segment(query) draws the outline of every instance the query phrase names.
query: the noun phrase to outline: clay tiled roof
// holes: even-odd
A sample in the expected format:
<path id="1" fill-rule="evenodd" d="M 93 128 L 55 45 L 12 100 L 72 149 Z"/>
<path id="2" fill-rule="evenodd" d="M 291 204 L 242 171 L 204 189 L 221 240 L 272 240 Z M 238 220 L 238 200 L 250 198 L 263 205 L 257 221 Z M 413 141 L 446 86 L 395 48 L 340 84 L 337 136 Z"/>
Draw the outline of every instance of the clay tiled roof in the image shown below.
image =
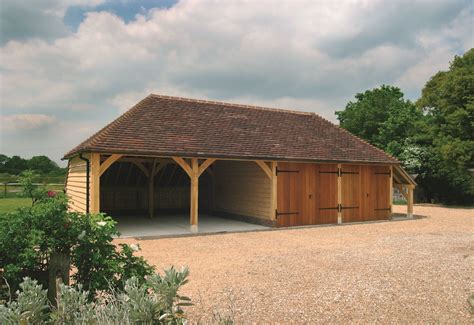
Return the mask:
<path id="1" fill-rule="evenodd" d="M 66 159 L 80 152 L 92 152 L 166 156 L 239 158 L 250 159 L 306 161 L 362 162 L 395 164 L 399 162 L 381 150 L 369 144 L 339 127 L 313 113 L 301 112 L 242 105 L 155 95 L 149 95 L 124 114 L 66 154 Z"/>

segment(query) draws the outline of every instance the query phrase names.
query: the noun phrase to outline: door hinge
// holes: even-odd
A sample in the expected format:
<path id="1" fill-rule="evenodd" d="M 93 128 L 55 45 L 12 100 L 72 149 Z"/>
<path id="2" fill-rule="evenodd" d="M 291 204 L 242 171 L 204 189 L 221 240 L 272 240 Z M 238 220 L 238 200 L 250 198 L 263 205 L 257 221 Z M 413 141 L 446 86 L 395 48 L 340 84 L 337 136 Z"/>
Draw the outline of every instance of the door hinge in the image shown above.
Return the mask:
<path id="1" fill-rule="evenodd" d="M 299 173 L 299 170 L 286 170 L 278 169 L 278 167 L 276 167 L 276 175 L 278 175 L 280 173 Z"/>
<path id="2" fill-rule="evenodd" d="M 290 215 L 296 215 L 300 213 L 298 212 L 278 212 L 276 209 L 275 211 L 275 217 L 278 218 L 279 216 Z"/>

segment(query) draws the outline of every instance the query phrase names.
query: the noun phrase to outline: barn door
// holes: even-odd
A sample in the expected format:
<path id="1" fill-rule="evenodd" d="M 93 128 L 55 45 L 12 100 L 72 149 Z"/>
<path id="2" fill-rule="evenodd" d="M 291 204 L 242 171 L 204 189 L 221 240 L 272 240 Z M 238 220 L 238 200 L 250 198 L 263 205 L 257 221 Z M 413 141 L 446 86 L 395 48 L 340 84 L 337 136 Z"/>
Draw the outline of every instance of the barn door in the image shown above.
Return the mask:
<path id="1" fill-rule="evenodd" d="M 363 187 L 363 193 L 362 197 L 363 201 L 363 206 L 362 213 L 364 217 L 364 220 L 380 220 L 387 219 L 390 215 L 390 180 L 391 176 L 389 167 L 383 166 L 363 166 Z"/>
<path id="2" fill-rule="evenodd" d="M 375 216 L 377 220 L 386 219 L 390 216 L 390 198 L 389 200 L 390 192 L 390 179 L 391 175 L 389 167 L 381 166 L 376 166 L 374 172 L 375 193 L 374 200 L 375 200 L 374 204 Z"/>
<path id="3" fill-rule="evenodd" d="M 342 222 L 354 222 L 363 221 L 363 217 L 361 213 L 361 183 L 360 166 L 352 165 L 342 165 L 341 172 L 341 184 L 342 202 L 341 206 L 342 214 Z"/>
<path id="4" fill-rule="evenodd" d="M 316 188 L 317 194 L 316 203 L 317 207 L 315 224 L 326 224 L 337 223 L 338 212 L 339 208 L 338 202 L 337 187 L 338 174 L 339 174 L 338 168 L 336 164 L 321 164 L 317 165 L 316 182 Z"/>
<path id="5" fill-rule="evenodd" d="M 302 172 L 300 164 L 294 163 L 278 163 L 277 170 L 278 183 L 277 196 L 277 205 L 276 218 L 277 226 L 283 227 L 299 225 L 301 224 L 302 205 L 302 181 L 301 183 L 302 176 Z"/>

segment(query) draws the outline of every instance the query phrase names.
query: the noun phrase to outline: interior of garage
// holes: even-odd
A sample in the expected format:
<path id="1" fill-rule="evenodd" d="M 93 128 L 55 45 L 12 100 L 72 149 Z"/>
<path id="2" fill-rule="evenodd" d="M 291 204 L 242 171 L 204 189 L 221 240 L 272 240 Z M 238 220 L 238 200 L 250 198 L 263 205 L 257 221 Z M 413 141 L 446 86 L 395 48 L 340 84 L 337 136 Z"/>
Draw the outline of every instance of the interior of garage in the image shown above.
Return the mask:
<path id="1" fill-rule="evenodd" d="M 154 159 L 140 159 L 124 157 L 115 162 L 100 177 L 100 201 L 101 211 L 111 216 L 118 221 L 122 233 L 131 233 L 144 235 L 153 234 L 160 234 L 160 227 L 163 234 L 177 234 L 189 231 L 190 191 L 190 179 L 184 170 L 175 162 L 169 159 L 163 159 L 158 163 L 161 167 L 154 177 L 150 189 L 150 171 Z M 255 162 L 222 160 L 214 162 L 199 178 L 199 219 L 200 233 L 208 229 L 214 232 L 225 231 L 256 230 L 271 225 L 271 185 L 269 179 Z M 150 192 L 153 198 L 152 211 L 150 211 Z"/>
<path id="2" fill-rule="evenodd" d="M 100 185 L 101 183 L 101 210 L 109 215 L 118 216 L 130 215 L 149 216 L 149 197 L 150 193 L 149 182 L 149 178 L 137 164 L 131 160 L 124 159 L 116 162 L 101 176 Z M 189 214 L 190 200 L 190 181 L 188 176 L 180 166 L 173 162 L 167 161 L 161 169 L 154 175 L 153 187 L 153 216 L 158 216 L 162 214 Z M 208 213 L 212 206 L 213 202 L 213 197 L 210 191 L 212 190 L 212 180 L 209 173 L 205 173 L 200 177 L 199 188 L 200 197 L 199 200 L 199 205 L 201 212 Z M 150 167 L 151 160 L 144 160 L 140 163 L 146 167 Z"/>

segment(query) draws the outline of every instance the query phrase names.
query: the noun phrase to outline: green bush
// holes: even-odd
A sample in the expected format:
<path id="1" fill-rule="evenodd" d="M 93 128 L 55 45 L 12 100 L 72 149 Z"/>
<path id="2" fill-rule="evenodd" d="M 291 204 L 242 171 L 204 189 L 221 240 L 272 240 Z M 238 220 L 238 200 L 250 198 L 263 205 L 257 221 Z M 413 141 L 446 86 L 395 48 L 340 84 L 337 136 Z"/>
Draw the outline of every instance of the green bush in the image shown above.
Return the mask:
<path id="1" fill-rule="evenodd" d="M 43 290 L 41 285 L 39 285 L 36 281 L 26 277 L 20 285 L 21 291 L 18 292 L 16 301 L 11 301 L 5 305 L 0 305 L 0 324 L 41 324 L 45 323 L 48 317 L 47 313 L 48 309 L 47 290 Z"/>
<path id="2" fill-rule="evenodd" d="M 77 244 L 71 252 L 71 262 L 78 270 L 72 277 L 76 282 L 84 284 L 84 289 L 90 292 L 91 298 L 98 291 L 107 290 L 111 288 L 118 290 L 122 290 L 126 279 L 130 278 L 134 276 L 143 284 L 145 276 L 153 273 L 153 268 L 141 257 L 134 256 L 134 252 L 140 250 L 138 245 L 131 246 L 124 244 L 120 244 L 120 250 L 112 243 L 113 237 L 119 235 L 115 221 L 111 218 L 102 214 L 96 215 L 88 215 L 78 218 L 80 232 L 77 237 Z"/>
<path id="3" fill-rule="evenodd" d="M 23 277 L 28 276 L 38 280 L 46 286 L 45 275 L 48 269 L 49 256 L 55 253 L 64 253 L 70 256 L 72 265 L 77 270 L 73 277 L 76 283 L 82 283 L 84 287 L 89 293 L 89 299 L 93 299 L 98 291 L 117 290 L 122 290 L 126 279 L 134 276 L 143 284 L 145 276 L 153 273 L 153 268 L 141 257 L 133 255 L 140 247 L 121 244 L 119 250 L 113 243 L 113 238 L 119 234 L 114 221 L 109 217 L 102 214 L 95 215 L 74 213 L 68 211 L 67 207 L 68 203 L 65 194 L 35 189 L 31 186 L 31 173 L 25 173 L 22 179 L 23 191 L 32 198 L 32 206 L 28 208 L 20 208 L 4 217 L 0 218 L 0 264 L 3 269 L 3 275 L 9 283 L 13 291 L 16 291 Z"/>
<path id="4" fill-rule="evenodd" d="M 164 271 L 164 275 L 156 274 L 148 276 L 144 282 L 135 277 L 125 280 L 123 291 L 110 290 L 109 294 L 101 296 L 92 303 L 88 299 L 90 293 L 82 289 L 82 285 L 70 286 L 60 285 L 57 301 L 57 307 L 49 307 L 46 295 L 46 291 L 34 280 L 27 278 L 20 284 L 21 291 L 18 292 L 18 300 L 8 303 L 4 306 L 0 305 L 0 324 L 7 324 L 103 324 L 183 324 L 186 320 L 183 307 L 192 305 L 189 298 L 179 295 L 179 289 L 186 283 L 189 272 L 186 267 L 179 271 L 173 268 Z"/>

